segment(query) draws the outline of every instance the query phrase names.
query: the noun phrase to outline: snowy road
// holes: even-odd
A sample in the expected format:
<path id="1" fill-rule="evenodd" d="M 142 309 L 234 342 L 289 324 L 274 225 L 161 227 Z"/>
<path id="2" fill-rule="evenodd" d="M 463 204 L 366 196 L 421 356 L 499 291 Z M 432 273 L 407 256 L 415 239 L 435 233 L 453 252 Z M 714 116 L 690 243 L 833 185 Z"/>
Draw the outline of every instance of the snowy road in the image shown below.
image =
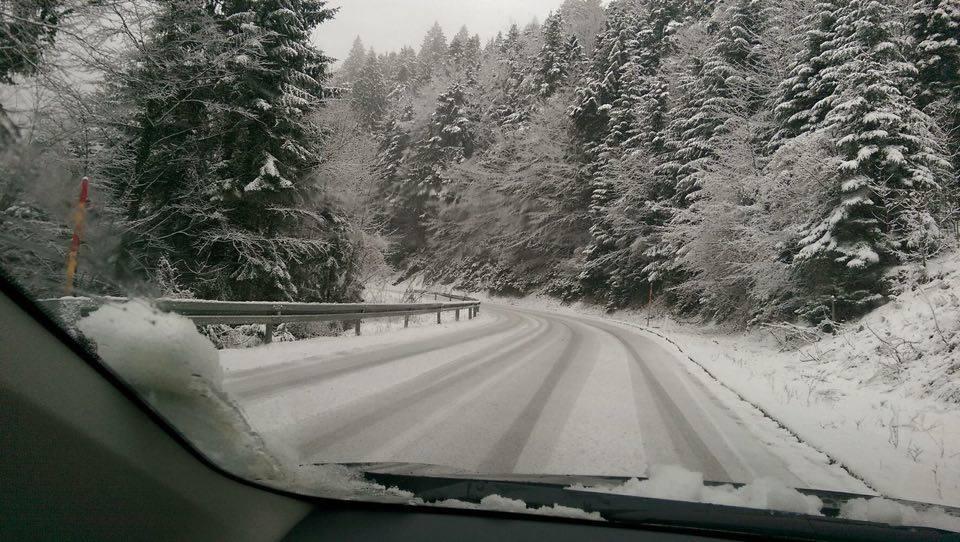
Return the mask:
<path id="1" fill-rule="evenodd" d="M 400 461 L 443 465 L 487 474 L 524 473 L 644 475 L 651 464 L 675 464 L 704 473 L 705 480 L 746 482 L 769 475 L 795 486 L 863 492 L 867 489 L 816 451 L 799 442 L 709 378 L 664 344 L 635 328 L 593 318 L 484 304 L 482 317 L 474 321 L 393 332 L 381 336 L 311 341 L 224 354 L 227 391 L 237 398 L 251 422 L 271 447 L 304 462 Z"/>

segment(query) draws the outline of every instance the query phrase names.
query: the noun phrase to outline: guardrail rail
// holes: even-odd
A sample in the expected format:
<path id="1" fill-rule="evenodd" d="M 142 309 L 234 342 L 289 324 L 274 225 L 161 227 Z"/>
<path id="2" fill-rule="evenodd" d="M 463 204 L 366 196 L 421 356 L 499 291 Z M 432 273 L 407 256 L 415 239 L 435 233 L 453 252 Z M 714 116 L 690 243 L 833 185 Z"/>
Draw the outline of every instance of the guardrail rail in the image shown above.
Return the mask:
<path id="1" fill-rule="evenodd" d="M 246 302 L 217 301 L 186 299 L 159 299 L 152 302 L 158 309 L 187 317 L 198 325 L 219 324 L 235 325 L 250 324 L 264 324 L 266 328 L 264 343 L 272 342 L 273 334 L 277 325 L 287 323 L 326 321 L 354 321 L 355 333 L 360 336 L 362 320 L 404 316 L 404 327 L 409 326 L 409 316 L 436 313 L 438 324 L 442 323 L 442 313 L 455 312 L 455 320 L 459 321 L 461 311 L 466 309 L 469 320 L 476 317 L 480 309 L 480 300 L 436 292 L 416 292 L 437 297 L 446 297 L 455 301 L 427 303 L 373 304 L 353 303 L 344 304 L 326 303 Z M 108 302 L 126 303 L 129 298 L 111 297 L 96 298 L 82 297 L 66 297 L 55 299 L 40 300 L 40 304 L 53 315 L 72 323 Z"/>

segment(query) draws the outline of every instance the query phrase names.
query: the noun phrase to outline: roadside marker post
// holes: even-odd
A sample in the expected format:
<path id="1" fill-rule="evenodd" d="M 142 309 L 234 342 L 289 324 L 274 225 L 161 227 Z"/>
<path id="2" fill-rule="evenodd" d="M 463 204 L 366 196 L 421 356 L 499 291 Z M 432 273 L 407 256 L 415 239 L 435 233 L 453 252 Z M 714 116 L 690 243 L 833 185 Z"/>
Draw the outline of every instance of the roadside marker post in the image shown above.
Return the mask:
<path id="1" fill-rule="evenodd" d="M 82 177 L 80 195 L 73 217 L 74 221 L 74 229 L 67 261 L 65 293 L 68 296 L 72 295 L 74 287 L 74 282 L 78 264 L 78 255 L 83 233 L 87 205 L 89 192 L 89 177 Z"/>

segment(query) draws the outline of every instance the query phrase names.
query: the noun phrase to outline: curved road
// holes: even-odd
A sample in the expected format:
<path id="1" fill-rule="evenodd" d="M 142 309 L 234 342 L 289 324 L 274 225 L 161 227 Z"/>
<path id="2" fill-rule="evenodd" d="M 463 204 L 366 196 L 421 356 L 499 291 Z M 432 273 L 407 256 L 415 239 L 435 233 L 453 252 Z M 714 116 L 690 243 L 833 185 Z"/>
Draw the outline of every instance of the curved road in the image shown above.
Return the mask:
<path id="1" fill-rule="evenodd" d="M 442 465 L 485 474 L 534 473 L 612 475 L 644 475 L 651 464 L 676 464 L 703 473 L 706 480 L 745 482 L 770 475 L 796 487 L 862 490 L 860 485 L 741 402 L 731 399 L 721 388 L 691 373 L 691 364 L 640 330 L 597 319 L 484 303 L 482 319 L 418 333 L 413 329 L 391 334 L 385 339 L 357 338 L 356 347 L 333 352 L 299 352 L 281 363 L 229 373 L 225 385 L 269 444 L 303 462 L 409 462 Z"/>

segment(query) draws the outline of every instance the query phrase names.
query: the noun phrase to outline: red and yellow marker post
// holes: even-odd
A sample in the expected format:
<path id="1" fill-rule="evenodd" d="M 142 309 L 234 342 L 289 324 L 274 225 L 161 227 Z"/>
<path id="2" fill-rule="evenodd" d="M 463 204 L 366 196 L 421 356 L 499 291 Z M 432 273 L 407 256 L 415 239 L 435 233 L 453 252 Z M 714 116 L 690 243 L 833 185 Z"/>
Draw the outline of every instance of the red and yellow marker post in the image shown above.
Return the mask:
<path id="1" fill-rule="evenodd" d="M 67 262 L 67 275 L 66 280 L 65 295 L 72 295 L 78 262 L 78 255 L 83 232 L 87 204 L 89 191 L 89 177 L 84 177 L 81 181 L 81 187 L 79 200 L 74 215 L 74 230 Z"/>

